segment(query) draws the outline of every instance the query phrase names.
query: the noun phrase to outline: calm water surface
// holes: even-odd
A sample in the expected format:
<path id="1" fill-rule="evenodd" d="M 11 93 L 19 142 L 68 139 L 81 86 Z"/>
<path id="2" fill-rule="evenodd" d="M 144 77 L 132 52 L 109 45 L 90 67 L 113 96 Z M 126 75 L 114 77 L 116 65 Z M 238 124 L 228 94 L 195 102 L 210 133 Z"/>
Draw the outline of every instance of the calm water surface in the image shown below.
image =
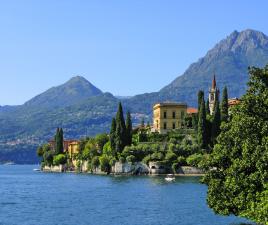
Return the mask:
<path id="1" fill-rule="evenodd" d="M 34 166 L 0 166 L 0 225 L 122 225 L 223 225 L 230 225 L 251 224 L 244 219 L 233 217 L 224 217 L 215 215 L 206 205 L 206 186 L 199 183 L 199 178 L 195 177 L 178 177 L 175 183 L 166 183 L 163 177 L 120 177 L 87 175 L 65 174 L 50 174 L 37 172 L 33 172 Z"/>

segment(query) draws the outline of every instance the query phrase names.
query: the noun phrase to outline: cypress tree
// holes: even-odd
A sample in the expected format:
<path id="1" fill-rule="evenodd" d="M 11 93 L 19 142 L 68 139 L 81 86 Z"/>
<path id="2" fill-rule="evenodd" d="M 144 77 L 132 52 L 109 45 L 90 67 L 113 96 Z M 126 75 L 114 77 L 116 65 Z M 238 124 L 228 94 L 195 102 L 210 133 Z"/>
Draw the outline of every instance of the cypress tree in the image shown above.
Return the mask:
<path id="1" fill-rule="evenodd" d="M 209 99 L 207 99 L 206 104 L 206 114 L 209 115 L 210 115 L 209 101 Z"/>
<path id="2" fill-rule="evenodd" d="M 111 148 L 114 153 L 116 149 L 116 120 L 114 117 L 112 120 L 110 131 L 110 138 Z"/>
<path id="3" fill-rule="evenodd" d="M 132 124 L 131 115 L 129 111 L 127 112 L 126 125 L 126 145 L 131 145 L 132 143 Z"/>
<path id="4" fill-rule="evenodd" d="M 115 137 L 116 143 L 116 152 L 122 152 L 122 151 L 126 145 L 126 128 L 125 123 L 122 106 L 121 102 L 120 101 L 118 108 L 118 110 L 116 116 L 116 133 Z"/>
<path id="5" fill-rule="evenodd" d="M 59 145 L 58 149 L 59 147 L 59 152 L 62 153 L 64 152 L 64 146 L 63 142 L 64 142 L 63 134 L 63 130 L 64 129 L 60 128 L 59 133 Z"/>
<path id="6" fill-rule="evenodd" d="M 59 128 L 57 128 L 56 133 L 54 138 L 55 140 L 54 148 L 55 154 L 58 154 L 57 150 L 59 135 Z"/>
<path id="7" fill-rule="evenodd" d="M 204 97 L 201 101 L 199 111 L 198 117 L 199 115 L 198 122 L 198 134 L 197 136 L 199 147 L 202 149 L 206 148 L 207 144 L 207 140 L 206 123 L 206 115 L 205 104 Z"/>
<path id="8" fill-rule="evenodd" d="M 219 103 L 218 95 L 216 93 L 215 97 L 216 95 L 215 102 L 215 110 L 214 110 L 212 126 L 211 133 L 211 140 L 214 145 L 215 143 L 215 141 L 220 132 L 221 117 Z"/>
<path id="9" fill-rule="evenodd" d="M 63 132 L 62 128 L 57 128 L 55 136 L 55 147 L 54 145 L 55 154 L 59 154 L 63 153 L 64 148 L 63 143 Z"/>
<path id="10" fill-rule="evenodd" d="M 198 113 L 200 111 L 200 107 L 202 103 L 202 102 L 204 99 L 204 92 L 201 90 L 199 90 L 198 95 Z"/>
<path id="11" fill-rule="evenodd" d="M 228 120 L 228 96 L 227 87 L 225 86 L 223 90 L 222 100 L 221 107 L 221 121 L 227 122 Z"/>
<path id="12" fill-rule="evenodd" d="M 55 154 L 59 154 L 58 150 L 59 136 L 59 128 L 57 128 L 56 133 L 54 137 L 54 150 Z"/>

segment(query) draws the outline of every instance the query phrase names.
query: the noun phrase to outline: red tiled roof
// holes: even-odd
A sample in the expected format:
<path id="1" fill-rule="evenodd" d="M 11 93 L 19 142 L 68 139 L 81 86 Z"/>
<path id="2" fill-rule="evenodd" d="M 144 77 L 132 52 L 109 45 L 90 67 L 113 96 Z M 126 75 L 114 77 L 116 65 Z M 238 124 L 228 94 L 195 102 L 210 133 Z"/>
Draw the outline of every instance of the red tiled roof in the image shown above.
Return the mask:
<path id="1" fill-rule="evenodd" d="M 193 114 L 198 113 L 198 109 L 190 107 L 191 108 L 187 108 L 187 114 Z"/>
<path id="2" fill-rule="evenodd" d="M 241 100 L 237 98 L 232 98 L 234 99 L 228 99 L 228 106 L 233 106 L 238 105 L 241 101 Z"/>

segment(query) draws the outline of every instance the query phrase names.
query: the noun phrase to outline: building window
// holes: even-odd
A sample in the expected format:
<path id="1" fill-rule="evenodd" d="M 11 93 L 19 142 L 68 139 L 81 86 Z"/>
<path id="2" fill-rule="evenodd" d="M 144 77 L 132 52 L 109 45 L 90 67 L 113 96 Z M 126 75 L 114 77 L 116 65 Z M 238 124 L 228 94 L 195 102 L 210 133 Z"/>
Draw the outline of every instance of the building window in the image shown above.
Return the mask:
<path id="1" fill-rule="evenodd" d="M 173 129 L 175 129 L 176 128 L 176 124 L 174 122 L 173 124 Z"/>
<path id="2" fill-rule="evenodd" d="M 167 124 L 168 123 L 164 122 L 164 127 L 165 131 L 167 128 Z"/>
<path id="3" fill-rule="evenodd" d="M 167 112 L 165 110 L 164 115 L 165 120 L 167 117 Z"/>
<path id="4" fill-rule="evenodd" d="M 176 116 L 176 113 L 173 111 L 172 116 L 174 120 Z"/>

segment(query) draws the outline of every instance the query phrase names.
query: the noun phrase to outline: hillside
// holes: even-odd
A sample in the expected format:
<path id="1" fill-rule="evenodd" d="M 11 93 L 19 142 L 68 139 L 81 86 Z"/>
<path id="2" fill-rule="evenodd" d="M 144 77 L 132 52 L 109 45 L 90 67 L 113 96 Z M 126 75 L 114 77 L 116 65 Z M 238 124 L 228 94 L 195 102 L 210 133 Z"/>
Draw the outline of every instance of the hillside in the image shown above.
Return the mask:
<path id="1" fill-rule="evenodd" d="M 82 77 L 74 77 L 66 83 L 60 86 L 52 88 L 28 101 L 24 105 L 18 106 L 10 106 L 0 107 L 0 161 L 6 159 L 15 158 L 19 151 L 21 162 L 26 159 L 37 160 L 34 156 L 34 150 L 38 144 L 49 140 L 54 134 L 56 127 L 63 127 L 64 129 L 66 138 L 78 138 L 88 135 L 93 135 L 99 132 L 104 132 L 109 130 L 110 121 L 116 110 L 119 99 L 108 93 L 104 93 L 84 78 Z M 248 76 L 247 70 L 248 66 L 257 66 L 262 67 L 268 63 L 268 37 L 260 32 L 252 30 L 246 30 L 241 32 L 235 31 L 228 36 L 213 47 L 205 56 L 189 66 L 185 73 L 178 77 L 172 82 L 158 92 L 143 94 L 128 98 L 119 97 L 125 108 L 133 113 L 134 121 L 138 122 L 140 118 L 146 116 L 150 119 L 153 104 L 160 101 L 173 101 L 186 102 L 191 106 L 196 106 L 196 95 L 199 89 L 203 89 L 206 94 L 211 84 L 211 80 L 215 71 L 217 82 L 220 88 L 227 84 L 230 97 L 238 97 L 245 93 Z"/>

